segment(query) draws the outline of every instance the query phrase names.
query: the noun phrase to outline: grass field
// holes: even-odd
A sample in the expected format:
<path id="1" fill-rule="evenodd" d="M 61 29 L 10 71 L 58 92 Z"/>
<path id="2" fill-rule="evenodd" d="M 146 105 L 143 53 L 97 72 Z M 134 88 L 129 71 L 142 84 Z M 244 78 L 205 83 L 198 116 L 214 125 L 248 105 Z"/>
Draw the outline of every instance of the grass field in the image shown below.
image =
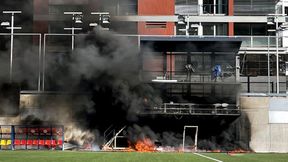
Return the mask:
<path id="1" fill-rule="evenodd" d="M 142 153 L 132 152 L 128 153 L 114 152 L 74 152 L 66 151 L 68 152 L 44 151 L 0 151 L 0 162 L 211 162 L 219 160 L 218 162 L 222 161 L 225 162 L 288 162 L 288 154 L 253 154 L 255 153 L 248 154 L 244 154 L 231 156 L 224 153 L 206 153 L 200 155 L 208 156 L 215 159 L 215 160 L 204 157 L 191 153 Z"/>

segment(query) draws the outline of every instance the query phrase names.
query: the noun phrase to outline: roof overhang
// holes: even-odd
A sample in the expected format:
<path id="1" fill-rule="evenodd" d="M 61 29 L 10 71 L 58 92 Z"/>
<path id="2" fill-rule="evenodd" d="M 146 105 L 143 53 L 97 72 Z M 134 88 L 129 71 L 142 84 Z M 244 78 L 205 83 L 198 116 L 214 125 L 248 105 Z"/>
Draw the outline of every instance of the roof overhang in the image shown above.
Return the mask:
<path id="1" fill-rule="evenodd" d="M 156 52 L 216 52 L 235 53 L 235 55 L 239 51 L 242 41 L 240 38 L 228 37 L 168 37 L 160 36 L 162 37 L 148 36 L 144 36 L 140 38 L 141 48 L 142 49 L 146 47 Z"/>

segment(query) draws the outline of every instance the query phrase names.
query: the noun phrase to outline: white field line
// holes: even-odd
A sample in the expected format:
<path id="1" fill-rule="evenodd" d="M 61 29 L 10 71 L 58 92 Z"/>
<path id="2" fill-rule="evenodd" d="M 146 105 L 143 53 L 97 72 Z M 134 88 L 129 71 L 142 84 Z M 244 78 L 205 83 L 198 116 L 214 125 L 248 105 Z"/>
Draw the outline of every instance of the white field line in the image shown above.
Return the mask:
<path id="1" fill-rule="evenodd" d="M 223 161 L 213 158 L 197 153 L 194 153 L 194 154 L 208 159 L 218 162 L 223 162 Z"/>

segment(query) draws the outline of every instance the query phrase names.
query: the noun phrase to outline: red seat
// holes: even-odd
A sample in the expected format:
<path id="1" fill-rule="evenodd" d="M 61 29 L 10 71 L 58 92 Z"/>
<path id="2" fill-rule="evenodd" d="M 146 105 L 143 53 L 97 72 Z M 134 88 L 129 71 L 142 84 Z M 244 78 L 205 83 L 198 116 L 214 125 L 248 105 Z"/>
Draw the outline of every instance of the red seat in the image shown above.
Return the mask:
<path id="1" fill-rule="evenodd" d="M 51 144 L 52 146 L 56 146 L 57 144 L 56 145 L 56 140 L 51 140 Z"/>
<path id="2" fill-rule="evenodd" d="M 27 145 L 32 145 L 33 144 L 33 140 L 27 140 Z"/>
<path id="3" fill-rule="evenodd" d="M 39 145 L 45 145 L 44 140 L 39 140 Z"/>
<path id="4" fill-rule="evenodd" d="M 45 140 L 45 145 L 46 145 L 50 146 L 51 144 L 51 140 Z"/>
<path id="5" fill-rule="evenodd" d="M 57 143 L 57 145 L 62 145 L 63 143 L 63 141 L 62 140 L 58 140 Z"/>
<path id="6" fill-rule="evenodd" d="M 21 143 L 22 142 L 18 139 L 15 139 L 14 141 L 14 145 L 20 145 Z"/>
<path id="7" fill-rule="evenodd" d="M 38 145 L 38 140 L 33 140 L 33 145 Z"/>
<path id="8" fill-rule="evenodd" d="M 22 145 L 26 145 L 26 140 L 21 140 L 20 144 Z"/>

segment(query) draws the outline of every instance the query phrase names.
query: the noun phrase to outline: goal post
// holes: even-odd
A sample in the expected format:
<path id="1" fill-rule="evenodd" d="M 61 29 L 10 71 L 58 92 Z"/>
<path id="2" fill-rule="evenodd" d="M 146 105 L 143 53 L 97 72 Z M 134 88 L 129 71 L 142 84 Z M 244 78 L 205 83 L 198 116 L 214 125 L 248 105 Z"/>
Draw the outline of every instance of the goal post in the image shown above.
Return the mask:
<path id="1" fill-rule="evenodd" d="M 195 129 L 195 133 L 194 138 L 195 136 L 195 141 L 194 145 L 195 151 L 197 151 L 197 147 L 198 135 L 198 126 L 184 126 L 183 135 L 183 153 L 185 150 L 185 143 L 186 133 L 186 129 Z"/>

